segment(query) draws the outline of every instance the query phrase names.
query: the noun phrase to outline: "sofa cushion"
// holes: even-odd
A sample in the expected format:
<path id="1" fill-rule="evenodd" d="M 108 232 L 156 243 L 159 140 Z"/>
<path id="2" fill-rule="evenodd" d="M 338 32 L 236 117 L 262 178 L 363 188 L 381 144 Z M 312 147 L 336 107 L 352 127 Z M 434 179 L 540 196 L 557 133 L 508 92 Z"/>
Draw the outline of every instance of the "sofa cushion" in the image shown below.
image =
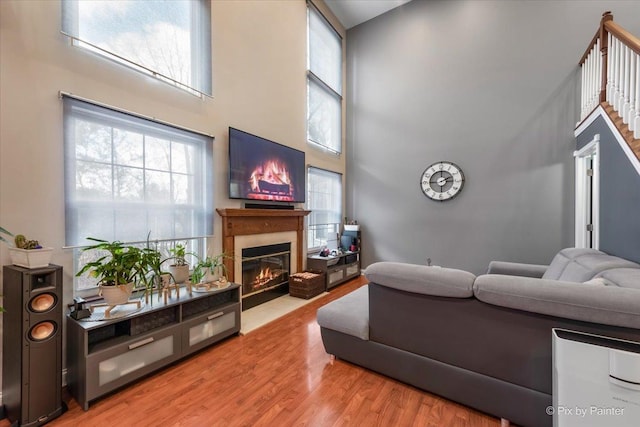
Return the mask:
<path id="1" fill-rule="evenodd" d="M 628 260 L 610 255 L 594 249 L 580 248 L 566 248 L 557 253 L 543 277 L 541 278 L 581 283 L 589 280 L 593 278 L 599 273 L 612 268 L 640 268 L 640 265 Z"/>
<path id="2" fill-rule="evenodd" d="M 317 312 L 317 321 L 320 326 L 324 328 L 333 330 L 365 340 L 369 340 L 369 299 L 368 286 L 365 285 L 346 295 L 319 308 Z"/>
<path id="3" fill-rule="evenodd" d="M 606 280 L 608 286 L 616 286 L 624 288 L 630 288 L 640 290 L 640 269 L 636 268 L 613 268 L 615 269 L 606 270 L 600 273 L 595 277 L 598 279 Z"/>
<path id="4" fill-rule="evenodd" d="M 486 303 L 541 314 L 576 320 L 630 328 L 640 328 L 640 290 L 636 289 L 613 286 L 606 286 L 586 285 L 582 283 L 499 275 L 484 275 L 477 278 L 474 285 L 474 293 L 477 299 Z"/>
<path id="5" fill-rule="evenodd" d="M 428 295 L 459 298 L 468 298 L 473 296 L 473 285 L 476 275 L 462 270 L 393 262 L 377 262 L 366 268 L 365 276 L 369 281 L 380 285 L 404 291 Z"/>
<path id="6" fill-rule="evenodd" d="M 547 265 L 531 264 L 511 262 L 501 261 L 491 261 L 486 274 L 498 274 L 530 277 L 541 278 L 545 273 L 549 266 Z"/>

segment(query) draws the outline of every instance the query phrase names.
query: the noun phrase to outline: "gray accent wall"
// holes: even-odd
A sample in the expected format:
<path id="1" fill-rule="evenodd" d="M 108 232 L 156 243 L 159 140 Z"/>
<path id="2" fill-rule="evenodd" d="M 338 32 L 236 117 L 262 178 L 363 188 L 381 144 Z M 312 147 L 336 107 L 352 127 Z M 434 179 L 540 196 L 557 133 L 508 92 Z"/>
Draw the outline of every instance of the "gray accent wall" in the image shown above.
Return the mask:
<path id="1" fill-rule="evenodd" d="M 547 264 L 558 250 L 574 244 L 574 129 L 578 119 L 579 85 L 578 62 L 599 24 L 603 11 L 612 9 L 617 22 L 640 35 L 640 2 L 590 1 L 437 1 L 415 0 L 347 31 L 347 134 L 346 215 L 363 225 L 363 266 L 382 260 L 421 263 L 430 257 L 434 264 L 483 273 L 492 259 Z M 449 202 L 436 202 L 425 198 L 418 184 L 422 173 L 431 163 L 445 159 L 461 166 L 467 178 L 461 194 Z"/>
<path id="2" fill-rule="evenodd" d="M 599 117 L 577 136 L 577 149 L 581 148 L 593 140 L 596 134 L 600 134 L 600 193 L 599 197 L 600 211 L 599 229 L 600 235 L 599 249 L 611 254 L 635 261 L 640 263 L 640 222 L 637 217 L 640 210 L 640 176 L 635 169 L 603 118 Z"/>

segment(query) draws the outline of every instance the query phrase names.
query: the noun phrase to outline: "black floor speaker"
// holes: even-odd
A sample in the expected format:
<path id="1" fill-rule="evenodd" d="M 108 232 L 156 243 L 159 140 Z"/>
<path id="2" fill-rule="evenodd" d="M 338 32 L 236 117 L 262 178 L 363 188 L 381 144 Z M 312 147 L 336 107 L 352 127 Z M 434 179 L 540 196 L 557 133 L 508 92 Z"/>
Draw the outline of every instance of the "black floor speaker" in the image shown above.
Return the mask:
<path id="1" fill-rule="evenodd" d="M 3 346 L 2 397 L 5 415 L 14 426 L 39 426 L 59 416 L 64 410 L 61 393 L 62 383 L 62 267 L 50 264 L 49 267 L 30 269 L 14 266 L 3 266 L 3 304 L 5 311 L 3 315 Z"/>

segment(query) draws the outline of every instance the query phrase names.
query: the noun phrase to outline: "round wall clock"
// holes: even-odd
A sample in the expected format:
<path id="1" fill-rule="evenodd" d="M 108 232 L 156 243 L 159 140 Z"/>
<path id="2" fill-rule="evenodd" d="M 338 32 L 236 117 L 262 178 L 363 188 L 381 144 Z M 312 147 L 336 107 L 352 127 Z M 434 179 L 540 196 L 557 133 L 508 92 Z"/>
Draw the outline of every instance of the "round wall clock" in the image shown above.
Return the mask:
<path id="1" fill-rule="evenodd" d="M 423 173 L 420 182 L 421 188 L 424 194 L 430 199 L 438 201 L 445 201 L 453 198 L 460 193 L 464 184 L 465 178 L 461 169 L 454 163 L 445 161 L 441 161 L 431 164 Z"/>

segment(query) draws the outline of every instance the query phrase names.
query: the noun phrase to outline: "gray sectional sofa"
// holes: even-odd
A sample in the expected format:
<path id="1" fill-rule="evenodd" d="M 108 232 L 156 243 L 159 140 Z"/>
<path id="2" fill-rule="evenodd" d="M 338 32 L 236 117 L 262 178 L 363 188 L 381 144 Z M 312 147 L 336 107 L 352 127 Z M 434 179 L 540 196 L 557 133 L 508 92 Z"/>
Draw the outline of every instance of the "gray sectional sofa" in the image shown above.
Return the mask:
<path id="1" fill-rule="evenodd" d="M 593 249 L 567 248 L 557 253 L 549 266 L 501 262 L 491 262 L 487 274 L 478 276 L 462 270 L 387 262 L 374 263 L 365 270 L 370 284 L 320 308 L 317 316 L 325 349 L 329 354 L 522 426 L 552 426 L 552 419 L 545 410 L 552 402 L 552 328 L 561 328 L 626 339 L 640 342 L 640 265 Z"/>

